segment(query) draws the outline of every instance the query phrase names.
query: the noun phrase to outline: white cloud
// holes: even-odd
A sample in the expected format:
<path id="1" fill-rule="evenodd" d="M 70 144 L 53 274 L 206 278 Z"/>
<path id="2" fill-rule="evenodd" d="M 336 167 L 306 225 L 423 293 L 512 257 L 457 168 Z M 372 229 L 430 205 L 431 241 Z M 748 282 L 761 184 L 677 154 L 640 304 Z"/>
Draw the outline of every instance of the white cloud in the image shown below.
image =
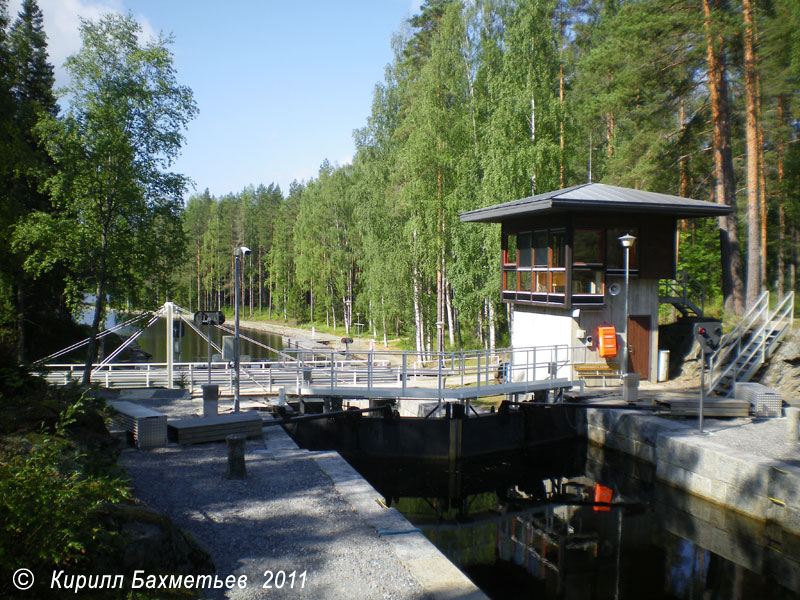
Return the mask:
<path id="1" fill-rule="evenodd" d="M 62 65 L 67 57 L 77 52 L 81 45 L 79 30 L 80 18 L 91 20 L 95 20 L 110 12 L 121 14 L 127 12 L 121 0 L 38 0 L 38 4 L 43 14 L 45 31 L 48 45 L 49 61 L 55 67 L 56 87 L 61 87 L 67 83 L 67 77 Z M 146 19 L 140 16 L 135 17 L 142 27 L 144 39 L 156 37 L 155 31 Z M 11 0 L 7 9 L 11 22 L 15 21 L 22 5 L 22 0 Z"/>

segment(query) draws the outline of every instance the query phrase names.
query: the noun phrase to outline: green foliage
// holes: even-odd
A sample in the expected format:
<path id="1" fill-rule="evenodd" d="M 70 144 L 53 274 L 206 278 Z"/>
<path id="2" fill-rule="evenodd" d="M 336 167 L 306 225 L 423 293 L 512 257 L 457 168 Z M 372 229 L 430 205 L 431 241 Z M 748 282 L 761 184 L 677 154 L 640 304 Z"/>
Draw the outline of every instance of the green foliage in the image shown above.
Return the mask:
<path id="1" fill-rule="evenodd" d="M 51 211 L 34 211 L 15 228 L 15 249 L 25 256 L 24 268 L 35 277 L 63 265 L 67 296 L 71 307 L 77 310 L 85 293 L 95 293 L 95 308 L 91 334 L 96 335 L 105 312 L 106 295 L 119 302 L 128 301 L 143 307 L 157 300 L 147 290 L 165 291 L 173 260 L 182 258 L 183 239 L 179 218 L 181 197 L 187 183 L 184 177 L 167 170 L 177 156 L 183 141 L 182 130 L 197 111 L 189 89 L 177 83 L 167 40 L 162 38 L 143 44 L 138 41 L 142 29 L 131 16 L 106 15 L 96 22 L 82 21 L 80 28 L 83 44 L 81 50 L 66 61 L 71 84 L 64 92 L 70 108 L 61 119 L 45 113 L 35 128 L 57 169 L 46 181 L 45 187 L 53 204 Z M 97 345 L 93 341 L 88 346 L 84 379 L 88 381 L 90 364 L 94 361 Z"/>
<path id="2" fill-rule="evenodd" d="M 102 531 L 90 514 L 104 502 L 120 502 L 130 496 L 121 480 L 109 476 L 87 475 L 79 466 L 85 455 L 78 452 L 68 437 L 68 428 L 75 424 L 84 411 L 84 401 L 79 400 L 64 411 L 53 428 L 49 430 L 43 426 L 40 432 L 11 444 L 5 443 L 0 462 L 0 518 L 3 528 L 0 549 L 0 564 L 5 572 L 12 572 L 21 565 L 40 572 L 53 567 L 70 567 L 78 565 L 87 560 L 87 552 L 94 552 L 113 542 L 114 533 Z"/>

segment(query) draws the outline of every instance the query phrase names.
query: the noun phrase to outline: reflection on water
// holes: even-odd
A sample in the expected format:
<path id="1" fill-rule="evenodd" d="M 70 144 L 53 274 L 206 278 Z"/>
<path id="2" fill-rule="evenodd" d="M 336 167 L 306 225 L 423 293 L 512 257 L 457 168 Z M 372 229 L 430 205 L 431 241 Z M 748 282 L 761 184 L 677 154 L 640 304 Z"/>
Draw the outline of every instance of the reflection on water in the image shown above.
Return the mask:
<path id="1" fill-rule="evenodd" d="M 354 466 L 460 568 L 492 598 L 656 599 L 759 598 L 800 598 L 800 538 L 768 524 L 757 522 L 656 482 L 652 467 L 597 447 L 580 443 L 543 446 L 523 453 L 450 464 L 446 462 L 422 464 L 368 460 L 354 461 Z M 611 505 L 602 503 L 606 489 L 610 493 Z"/>
<path id="2" fill-rule="evenodd" d="M 185 325 L 183 337 L 175 340 L 175 360 L 182 361 L 208 361 L 208 342 L 189 327 Z M 136 341 L 142 350 L 151 356 L 151 362 L 166 362 L 166 319 L 160 319 L 143 333 Z M 248 356 L 251 360 L 269 359 L 276 359 L 276 354 L 270 350 L 240 338 L 240 353 L 245 360 Z M 241 334 L 276 350 L 283 349 L 281 337 L 262 331 L 241 328 Z M 222 348 L 222 338 L 234 334 L 221 331 L 215 327 L 211 327 L 211 340 Z M 202 327 L 202 333 L 207 336 L 207 327 Z M 212 354 L 218 353 L 212 346 Z M 232 323 L 229 329 L 233 329 Z"/>
<path id="3" fill-rule="evenodd" d="M 114 362 L 134 362 L 144 360 L 148 362 L 166 362 L 166 341 L 167 331 L 165 318 L 160 318 L 141 333 L 129 350 L 124 351 Z M 264 347 L 241 338 L 240 343 L 240 353 L 244 359 L 265 360 L 276 358 L 276 353 L 269 349 L 279 350 L 283 349 L 281 336 L 258 330 L 241 328 L 241 334 L 269 348 Z M 208 343 L 189 326 L 184 323 L 184 336 L 175 338 L 175 348 L 174 361 L 208 361 Z M 116 349 L 120 343 L 136 333 L 149 319 L 145 318 L 131 326 L 127 326 L 118 330 L 119 336 L 108 336 L 101 339 L 100 358 L 108 355 Z M 120 323 L 126 322 L 131 317 L 108 311 L 105 322 L 105 329 L 109 329 Z M 217 346 L 222 347 L 224 336 L 234 335 L 212 326 L 211 331 L 211 339 Z M 75 361 L 84 361 L 86 349 L 82 348 L 65 356 L 60 360 L 64 362 Z M 90 324 L 94 313 L 92 309 L 86 309 L 82 322 Z M 202 335 L 208 335 L 207 327 L 201 327 Z M 233 330 L 233 323 L 224 325 Z M 217 354 L 218 350 L 211 348 L 212 354 Z"/>

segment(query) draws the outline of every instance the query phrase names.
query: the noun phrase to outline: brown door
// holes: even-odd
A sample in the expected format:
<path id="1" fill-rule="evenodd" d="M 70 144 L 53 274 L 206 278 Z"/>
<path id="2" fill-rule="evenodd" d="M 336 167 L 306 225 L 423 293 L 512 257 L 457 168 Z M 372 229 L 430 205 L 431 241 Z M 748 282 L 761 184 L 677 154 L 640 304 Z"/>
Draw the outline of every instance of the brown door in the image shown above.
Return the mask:
<path id="1" fill-rule="evenodd" d="M 642 381 L 649 379 L 650 371 L 650 339 L 651 317 L 648 315 L 637 316 L 631 315 L 628 321 L 628 343 L 629 349 L 628 368 L 628 372 L 635 372 L 639 374 Z"/>

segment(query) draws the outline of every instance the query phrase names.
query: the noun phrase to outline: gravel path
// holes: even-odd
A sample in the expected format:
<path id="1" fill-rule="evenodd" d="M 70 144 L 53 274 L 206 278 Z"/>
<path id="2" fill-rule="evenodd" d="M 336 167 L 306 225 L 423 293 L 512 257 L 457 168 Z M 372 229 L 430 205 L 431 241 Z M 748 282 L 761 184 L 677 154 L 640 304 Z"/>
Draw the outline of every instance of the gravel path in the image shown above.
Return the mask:
<path id="1" fill-rule="evenodd" d="M 247 589 L 208 593 L 211 598 L 314 598 L 337 599 L 425 598 L 421 586 L 400 561 L 389 544 L 352 507 L 336 490 L 332 482 L 307 451 L 297 449 L 280 428 L 267 428 L 267 449 L 262 441 L 248 440 L 246 450 L 248 478 L 241 481 L 224 480 L 227 452 L 225 443 L 169 447 L 145 452 L 127 451 L 119 459 L 131 476 L 136 496 L 152 507 L 169 515 L 177 525 L 192 532 L 209 552 L 221 577 L 247 575 Z M 294 588 L 287 583 L 281 589 L 263 589 L 268 569 L 276 574 L 296 572 Z M 300 576 L 301 572 L 307 573 L 302 586 Z"/>

